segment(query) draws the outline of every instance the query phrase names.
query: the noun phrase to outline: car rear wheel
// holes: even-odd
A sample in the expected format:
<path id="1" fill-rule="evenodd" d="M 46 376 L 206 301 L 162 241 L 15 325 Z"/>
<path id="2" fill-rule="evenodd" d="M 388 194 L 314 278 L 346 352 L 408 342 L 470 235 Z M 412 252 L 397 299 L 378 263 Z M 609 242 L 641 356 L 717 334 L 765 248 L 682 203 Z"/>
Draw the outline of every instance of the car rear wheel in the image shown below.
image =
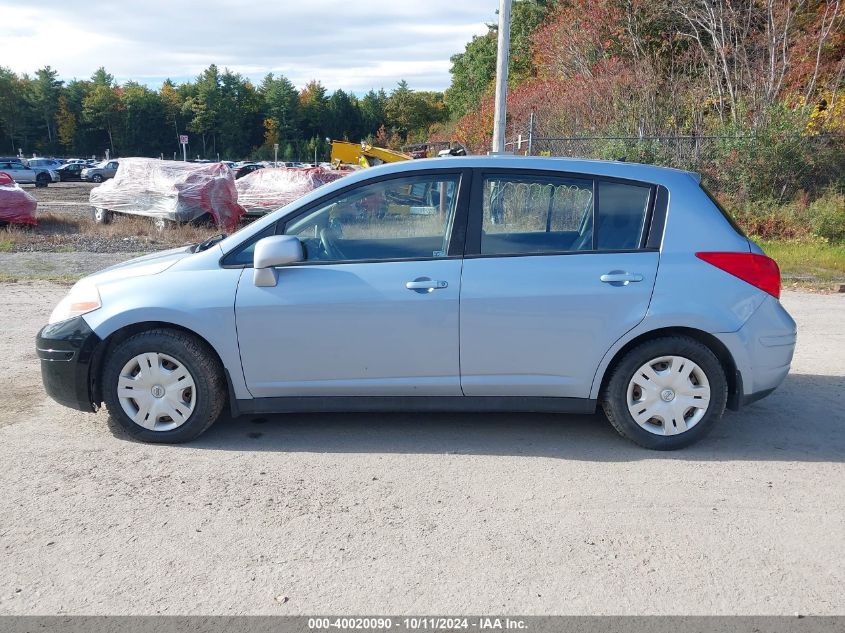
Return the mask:
<path id="1" fill-rule="evenodd" d="M 113 212 L 109 210 L 100 208 L 93 208 L 92 213 L 92 217 L 96 224 L 110 224 L 113 219 Z"/>
<path id="2" fill-rule="evenodd" d="M 225 403 L 226 385 L 217 358 L 204 342 L 189 334 L 177 330 L 157 329 L 131 336 L 109 351 L 102 375 L 103 398 L 110 415 L 128 433 L 141 441 L 157 443 L 182 443 L 196 438 L 211 426 L 219 416 Z"/>
<path id="3" fill-rule="evenodd" d="M 724 371 L 717 357 L 707 346 L 693 339 L 678 336 L 661 338 L 646 342 L 629 351 L 613 369 L 602 397 L 602 406 L 609 421 L 620 434 L 646 448 L 658 450 L 671 450 L 690 445 L 705 436 L 722 416 L 727 400 L 727 382 Z"/>
<path id="4" fill-rule="evenodd" d="M 51 180 L 49 176 L 45 173 L 41 173 L 36 176 L 36 187 L 47 187 Z"/>
<path id="5" fill-rule="evenodd" d="M 99 174 L 95 174 L 92 178 L 92 181 L 96 183 L 102 183 L 103 181 L 103 176 Z"/>

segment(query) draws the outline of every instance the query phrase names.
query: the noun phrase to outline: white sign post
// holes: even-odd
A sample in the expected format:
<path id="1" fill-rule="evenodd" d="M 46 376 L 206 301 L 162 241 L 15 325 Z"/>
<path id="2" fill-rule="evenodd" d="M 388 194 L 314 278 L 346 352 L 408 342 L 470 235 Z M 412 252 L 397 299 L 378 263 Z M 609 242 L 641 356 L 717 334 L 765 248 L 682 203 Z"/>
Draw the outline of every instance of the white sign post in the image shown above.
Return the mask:
<path id="1" fill-rule="evenodd" d="M 186 154 L 186 148 L 189 141 L 188 135 L 179 135 L 179 141 L 182 147 L 183 159 L 184 163 L 187 161 Z"/>
<path id="2" fill-rule="evenodd" d="M 275 142 L 274 147 L 274 167 L 278 167 L 278 154 L 279 144 Z"/>

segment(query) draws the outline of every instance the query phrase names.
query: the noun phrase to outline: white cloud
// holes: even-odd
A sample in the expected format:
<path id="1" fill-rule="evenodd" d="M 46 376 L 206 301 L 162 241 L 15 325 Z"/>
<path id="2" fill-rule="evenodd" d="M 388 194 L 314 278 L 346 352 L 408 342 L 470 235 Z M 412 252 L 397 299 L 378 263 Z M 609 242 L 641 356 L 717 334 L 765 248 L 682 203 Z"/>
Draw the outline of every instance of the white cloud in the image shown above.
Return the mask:
<path id="1" fill-rule="evenodd" d="M 0 64 L 18 72 L 30 72 L 49 64 L 65 79 L 89 77 L 101 64 L 119 80 L 132 79 L 156 85 L 165 77 L 192 78 L 212 62 L 257 79 L 270 71 L 284 74 L 300 87 L 311 79 L 318 79 L 331 90 L 341 88 L 358 92 L 381 87 L 389 88 L 404 78 L 416 89 L 443 89 L 449 84 L 449 56 L 461 51 L 465 43 L 474 35 L 486 32 L 485 22 L 495 19 L 497 0 L 428 0 L 421 2 L 414 0 L 323 0 L 246 3 L 229 0 L 164 0 L 70 3 L 39 2 L 26 5 L 0 0 Z"/>

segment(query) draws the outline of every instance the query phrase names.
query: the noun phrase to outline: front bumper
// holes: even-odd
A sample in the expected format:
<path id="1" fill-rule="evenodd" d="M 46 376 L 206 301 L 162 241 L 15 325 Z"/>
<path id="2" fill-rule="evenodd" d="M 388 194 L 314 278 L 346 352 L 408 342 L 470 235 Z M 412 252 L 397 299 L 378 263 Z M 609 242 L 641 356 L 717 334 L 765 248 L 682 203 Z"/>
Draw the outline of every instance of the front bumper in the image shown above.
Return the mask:
<path id="1" fill-rule="evenodd" d="M 81 316 L 46 326 L 36 336 L 36 351 L 40 361 L 43 384 L 48 395 L 57 402 L 65 406 L 83 411 L 94 412 L 98 408 L 93 401 L 92 391 L 91 370 L 96 350 L 101 340 L 90 328 Z"/>

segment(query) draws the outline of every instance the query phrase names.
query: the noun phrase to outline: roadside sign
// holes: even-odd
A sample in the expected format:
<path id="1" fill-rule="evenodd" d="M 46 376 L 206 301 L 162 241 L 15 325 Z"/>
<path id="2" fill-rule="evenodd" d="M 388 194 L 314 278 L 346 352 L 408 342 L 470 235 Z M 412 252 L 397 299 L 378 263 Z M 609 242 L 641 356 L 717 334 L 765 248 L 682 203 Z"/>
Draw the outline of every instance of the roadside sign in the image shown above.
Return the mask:
<path id="1" fill-rule="evenodd" d="M 279 147 L 279 144 L 277 143 L 275 144 L 274 145 L 274 151 L 278 151 Z"/>
<path id="2" fill-rule="evenodd" d="M 186 147 L 189 141 L 188 136 L 189 135 L 179 135 L 179 140 L 182 147 L 183 159 L 183 161 L 186 161 Z"/>

